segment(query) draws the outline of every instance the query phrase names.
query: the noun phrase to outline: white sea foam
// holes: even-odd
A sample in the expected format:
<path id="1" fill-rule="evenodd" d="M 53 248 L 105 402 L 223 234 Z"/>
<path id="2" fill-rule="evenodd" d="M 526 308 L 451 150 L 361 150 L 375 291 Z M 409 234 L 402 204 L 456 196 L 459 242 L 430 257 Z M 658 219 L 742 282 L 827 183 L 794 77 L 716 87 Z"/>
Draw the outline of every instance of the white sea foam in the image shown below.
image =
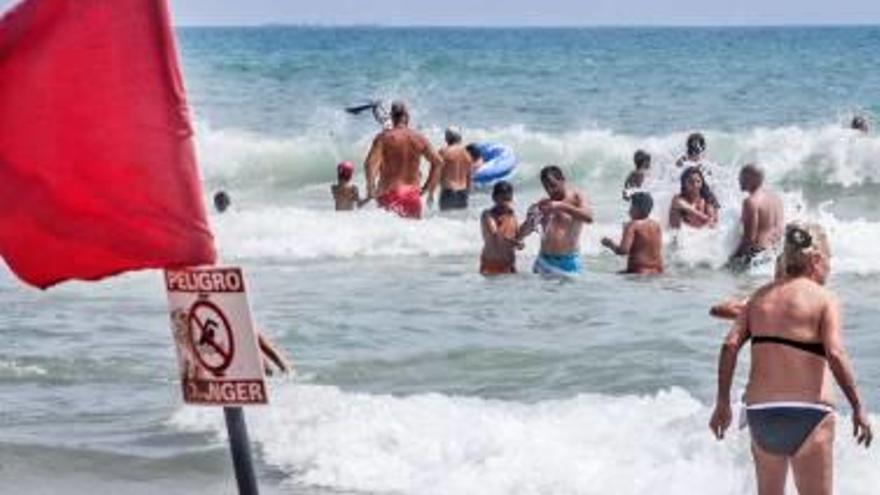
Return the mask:
<path id="1" fill-rule="evenodd" d="M 262 209 L 236 211 L 216 216 L 213 221 L 223 258 L 228 260 L 268 258 L 289 261 L 405 256 L 478 256 L 482 245 L 477 217 L 459 218 L 434 217 L 420 222 L 401 219 L 378 210 L 371 210 L 342 214 L 331 211 L 294 207 L 267 207 Z M 839 220 L 825 208 L 814 211 L 803 210 L 798 194 L 787 197 L 788 218 L 815 221 L 824 226 L 831 236 L 834 273 L 856 273 L 863 274 L 880 272 L 880 259 L 876 255 L 876 245 L 880 244 L 880 223 L 860 219 L 849 221 Z M 731 209 L 723 213 L 718 229 L 698 231 L 684 229 L 677 236 L 667 230 L 667 257 L 672 264 L 718 268 L 723 266 L 735 246 L 739 230 L 737 212 Z M 589 226 L 582 240 L 582 252 L 590 256 L 600 255 L 603 251 L 598 242 L 604 236 L 619 238 L 621 227 L 616 222 Z M 539 246 L 538 238 L 527 239 L 526 249 L 519 255 L 526 258 L 535 257 Z"/>
<path id="2" fill-rule="evenodd" d="M 478 255 L 481 243 L 476 218 L 454 219 L 437 217 L 418 223 L 400 220 L 370 208 L 355 214 L 338 215 L 330 211 L 326 185 L 332 181 L 336 160 L 360 158 L 369 144 L 370 135 L 344 138 L 344 125 L 286 139 L 200 125 L 200 155 L 210 183 L 231 189 L 234 198 L 240 190 L 249 191 L 250 202 L 240 210 L 216 217 L 213 222 L 226 259 L 267 257 L 296 260 L 382 256 Z M 817 186 L 869 184 L 880 177 L 880 137 L 863 136 L 838 126 L 808 128 L 754 129 L 736 133 L 706 132 L 710 153 L 718 166 L 710 179 L 723 206 L 719 228 L 709 232 L 682 232 L 668 255 L 673 264 L 718 268 L 725 263 L 738 238 L 741 195 L 734 176 L 738 166 L 754 159 L 764 166 L 770 183 L 786 185 L 787 219 L 815 219 L 831 231 L 836 272 L 871 273 L 880 271 L 880 261 L 870 249 L 880 241 L 880 223 L 864 219 L 838 219 L 829 208 L 810 209 L 799 190 Z M 505 142 L 512 145 L 522 161 L 516 178 L 518 202 L 524 207 L 524 201 L 538 195 L 537 172 L 541 165 L 552 162 L 561 164 L 577 184 L 591 194 L 609 194 L 629 169 L 633 150 L 640 147 L 654 154 L 655 217 L 664 223 L 669 202 L 676 189 L 679 170 L 673 165 L 686 135 L 682 133 L 650 137 L 628 136 L 601 129 L 580 130 L 559 134 L 537 133 L 517 124 L 501 128 L 467 130 L 467 139 Z M 582 250 L 588 254 L 600 254 L 599 241 L 602 236 L 618 237 L 624 209 L 618 204 L 596 204 L 602 224 L 588 228 Z M 280 206 L 279 196 L 305 198 L 296 206 Z M 536 240 L 530 240 L 524 256 L 533 256 L 537 250 Z M 439 140 L 441 128 L 426 128 L 425 133 Z M 615 222 L 609 221 L 608 209 L 615 211 Z M 274 197 L 272 204 L 262 198 Z"/>
<path id="3" fill-rule="evenodd" d="M 45 376 L 47 374 L 47 370 L 39 366 L 23 364 L 15 360 L 0 360 L 0 378 L 8 377 L 17 378 L 41 376 Z"/>
<path id="4" fill-rule="evenodd" d="M 328 182 L 334 179 L 335 163 L 344 159 L 359 163 L 367 152 L 372 135 L 355 135 L 338 125 L 313 130 L 297 136 L 270 136 L 232 129 L 215 129 L 202 123 L 198 128 L 197 141 L 202 168 L 211 184 L 261 188 L 276 186 L 295 187 Z M 836 125 L 819 127 L 756 128 L 737 132 L 705 131 L 711 157 L 725 169 L 734 170 L 746 162 L 756 161 L 764 166 L 771 182 L 853 185 L 880 181 L 880 137 L 862 135 Z M 655 136 L 624 135 L 607 129 L 585 129 L 556 133 L 537 132 L 519 124 L 490 129 L 466 129 L 465 140 L 501 142 L 512 146 L 520 160 L 517 182 L 537 185 L 537 169 L 548 163 L 558 163 L 579 181 L 618 183 L 625 172 L 632 168 L 632 154 L 638 147 L 648 151 L 654 156 L 654 166 L 662 173 L 682 153 L 686 132 Z M 442 127 L 428 127 L 423 130 L 436 143 L 442 142 Z"/>
<path id="5" fill-rule="evenodd" d="M 754 493 L 754 481 L 746 431 L 731 431 L 724 443 L 713 440 L 707 427 L 710 409 L 681 389 L 664 390 L 652 396 L 604 396 L 589 394 L 532 404 L 431 394 L 403 397 L 344 392 L 334 387 L 287 383 L 274 390 L 272 407 L 248 409 L 249 428 L 267 463 L 284 471 L 294 483 L 368 493 L 435 494 L 465 493 L 498 494 L 687 494 L 726 495 Z M 845 495 L 871 494 L 880 483 L 877 452 L 860 450 L 846 434 L 848 419 L 841 416 L 836 451 L 836 492 Z M 225 435 L 221 414 L 213 409 L 183 408 L 174 415 L 172 423 L 182 430 L 215 432 L 220 440 Z"/>

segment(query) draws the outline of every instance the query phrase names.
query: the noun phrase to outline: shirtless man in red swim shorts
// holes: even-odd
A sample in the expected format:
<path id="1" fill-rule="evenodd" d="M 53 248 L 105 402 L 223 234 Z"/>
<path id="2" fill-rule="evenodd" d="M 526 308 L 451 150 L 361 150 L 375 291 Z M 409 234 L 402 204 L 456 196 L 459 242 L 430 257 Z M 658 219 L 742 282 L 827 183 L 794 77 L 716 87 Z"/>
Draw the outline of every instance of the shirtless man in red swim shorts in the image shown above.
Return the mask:
<path id="1" fill-rule="evenodd" d="M 430 189 L 435 182 L 443 163 L 442 159 L 423 135 L 409 128 L 409 112 L 405 103 L 397 101 L 392 104 L 390 112 L 392 127 L 384 130 L 376 136 L 365 161 L 367 198 L 376 198 L 378 205 L 405 218 L 420 218 L 422 214 L 421 195 Z M 420 162 L 422 157 L 429 161 L 431 167 L 427 181 L 421 186 Z"/>

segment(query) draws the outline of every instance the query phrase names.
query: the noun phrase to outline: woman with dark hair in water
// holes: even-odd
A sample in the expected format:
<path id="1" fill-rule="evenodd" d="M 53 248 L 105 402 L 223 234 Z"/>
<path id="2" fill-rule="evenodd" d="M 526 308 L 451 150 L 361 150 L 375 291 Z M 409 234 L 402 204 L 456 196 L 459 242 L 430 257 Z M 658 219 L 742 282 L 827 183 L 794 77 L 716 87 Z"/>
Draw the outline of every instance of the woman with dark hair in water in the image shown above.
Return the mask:
<path id="1" fill-rule="evenodd" d="M 717 222 L 719 205 L 714 195 L 708 185 L 701 170 L 696 166 L 686 168 L 680 178 L 680 193 L 673 198 L 670 208 L 669 217 L 670 228 L 679 229 L 683 223 L 695 228 L 714 227 Z"/>
<path id="2" fill-rule="evenodd" d="M 752 446 L 759 495 L 780 495 L 784 493 L 789 465 L 793 472 L 795 484 L 800 494 L 832 494 L 833 448 L 835 422 L 833 381 L 840 386 L 852 408 L 853 433 L 858 444 L 870 445 L 873 438 L 868 414 L 861 401 L 850 362 L 843 344 L 840 305 L 834 293 L 824 287 L 830 268 L 830 251 L 825 233 L 819 226 L 790 224 L 786 229 L 784 253 L 782 262 L 785 275 L 757 290 L 743 309 L 734 327 L 724 340 L 719 359 L 716 406 L 709 425 L 714 435 L 720 440 L 731 423 L 730 391 L 739 350 L 751 339 L 751 366 L 745 396 L 747 422 L 751 432 Z"/>

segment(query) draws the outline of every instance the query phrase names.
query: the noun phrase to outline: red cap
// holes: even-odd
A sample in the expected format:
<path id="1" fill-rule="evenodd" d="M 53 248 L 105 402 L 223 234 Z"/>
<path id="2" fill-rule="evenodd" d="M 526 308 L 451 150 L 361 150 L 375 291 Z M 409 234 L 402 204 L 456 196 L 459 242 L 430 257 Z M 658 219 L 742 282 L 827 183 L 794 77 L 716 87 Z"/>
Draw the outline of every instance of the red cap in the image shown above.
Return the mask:
<path id="1" fill-rule="evenodd" d="M 351 180 L 354 170 L 354 164 L 350 161 L 341 161 L 337 166 L 337 175 L 339 179 L 344 180 Z"/>

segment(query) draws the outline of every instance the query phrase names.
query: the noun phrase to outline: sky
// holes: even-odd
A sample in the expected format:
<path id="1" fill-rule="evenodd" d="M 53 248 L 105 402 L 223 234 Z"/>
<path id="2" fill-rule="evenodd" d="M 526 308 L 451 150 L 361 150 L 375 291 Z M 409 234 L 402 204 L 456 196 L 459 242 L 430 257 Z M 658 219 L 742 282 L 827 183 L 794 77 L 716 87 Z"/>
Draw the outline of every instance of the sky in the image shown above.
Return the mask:
<path id="1" fill-rule="evenodd" d="M 170 0 L 175 22 L 179 25 L 232 25 L 299 24 L 338 25 L 364 24 L 383 25 L 520 26 L 665 25 L 760 25 L 823 24 L 880 24 L 880 0 L 433 0 Z M 19 0 L 0 0 L 0 8 L 6 8 Z M 113 1 L 109 0 L 67 0 L 72 1 Z"/>

